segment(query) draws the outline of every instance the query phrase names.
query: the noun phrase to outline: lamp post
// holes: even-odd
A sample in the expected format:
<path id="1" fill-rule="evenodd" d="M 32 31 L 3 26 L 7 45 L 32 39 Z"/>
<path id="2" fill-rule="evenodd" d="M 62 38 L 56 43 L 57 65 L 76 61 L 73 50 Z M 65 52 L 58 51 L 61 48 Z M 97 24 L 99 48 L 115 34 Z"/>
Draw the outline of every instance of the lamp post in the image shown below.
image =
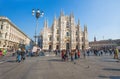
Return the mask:
<path id="1" fill-rule="evenodd" d="M 36 24 L 35 33 L 35 37 L 34 35 L 35 39 L 35 45 L 37 45 L 36 37 L 37 38 L 36 32 L 38 25 L 38 20 L 40 16 L 41 18 L 44 14 L 44 12 L 39 10 L 40 9 L 34 10 L 36 9 L 32 9 L 32 15 L 36 17 Z"/>

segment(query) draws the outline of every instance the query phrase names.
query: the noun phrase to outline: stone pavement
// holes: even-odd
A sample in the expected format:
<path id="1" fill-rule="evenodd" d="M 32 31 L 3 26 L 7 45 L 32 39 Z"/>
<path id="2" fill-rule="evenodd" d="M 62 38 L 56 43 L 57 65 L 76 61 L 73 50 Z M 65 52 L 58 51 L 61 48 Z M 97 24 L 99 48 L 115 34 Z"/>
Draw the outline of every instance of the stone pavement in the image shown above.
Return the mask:
<path id="1" fill-rule="evenodd" d="M 61 58 L 56 56 L 45 56 L 41 57 L 28 57 L 24 62 L 18 63 L 15 62 L 15 58 L 12 58 L 8 61 L 2 64 L 0 64 L 0 79 L 120 79 L 120 62 L 116 62 L 119 60 L 115 60 L 111 57 L 113 56 L 100 56 L 102 57 L 96 56 L 90 56 L 85 59 L 81 58 L 78 60 L 76 60 L 73 62 L 70 61 L 66 62 L 61 61 Z"/>
<path id="2" fill-rule="evenodd" d="M 4 56 L 0 56 L 0 64 L 5 62 L 10 59 L 13 58 L 12 55 L 13 52 L 6 52 L 8 53 Z"/>

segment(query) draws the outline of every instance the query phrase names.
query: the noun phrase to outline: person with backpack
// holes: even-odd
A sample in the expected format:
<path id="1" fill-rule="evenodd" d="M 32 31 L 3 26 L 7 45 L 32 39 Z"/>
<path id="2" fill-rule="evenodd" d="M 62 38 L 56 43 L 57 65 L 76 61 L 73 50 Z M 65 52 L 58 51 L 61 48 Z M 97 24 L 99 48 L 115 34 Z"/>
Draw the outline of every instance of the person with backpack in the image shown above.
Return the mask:
<path id="1" fill-rule="evenodd" d="M 21 48 L 20 48 L 15 52 L 17 53 L 16 62 L 21 62 Z"/>
<path id="2" fill-rule="evenodd" d="M 26 53 L 24 48 L 22 48 L 21 51 L 21 60 L 25 60 L 25 53 Z"/>

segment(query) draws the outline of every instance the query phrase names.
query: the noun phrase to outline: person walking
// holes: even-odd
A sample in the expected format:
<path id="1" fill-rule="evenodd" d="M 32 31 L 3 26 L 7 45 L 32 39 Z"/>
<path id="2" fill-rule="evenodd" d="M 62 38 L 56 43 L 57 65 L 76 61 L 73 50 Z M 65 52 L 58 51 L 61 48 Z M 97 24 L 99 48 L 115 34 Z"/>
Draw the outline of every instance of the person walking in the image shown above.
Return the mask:
<path id="1" fill-rule="evenodd" d="M 78 58 L 80 58 L 80 50 L 78 50 Z"/>
<path id="2" fill-rule="evenodd" d="M 119 50 L 116 48 L 114 52 L 114 59 L 118 59 L 119 55 L 118 57 L 119 53 Z"/>
<path id="3" fill-rule="evenodd" d="M 30 49 L 28 49 L 28 56 L 31 57 L 32 55 L 32 50 Z"/>
<path id="4" fill-rule="evenodd" d="M 78 56 L 77 52 L 79 51 L 75 50 L 75 59 L 79 58 L 78 57 Z"/>
<path id="5" fill-rule="evenodd" d="M 65 55 L 64 51 L 63 49 L 61 53 L 62 61 L 66 60 L 65 59 L 64 55 Z"/>
<path id="6" fill-rule="evenodd" d="M 0 48 L 0 56 L 4 55 L 2 54 L 2 50 Z"/>
<path id="7" fill-rule="evenodd" d="M 71 61 L 74 61 L 73 55 L 74 57 L 74 53 L 73 49 L 70 53 L 71 57 Z"/>
<path id="8" fill-rule="evenodd" d="M 83 52 L 84 60 L 86 57 L 86 50 L 84 48 Z"/>
<path id="9" fill-rule="evenodd" d="M 21 51 L 21 59 L 24 60 L 25 60 L 25 53 L 26 53 L 24 48 L 22 48 Z"/>
<path id="10" fill-rule="evenodd" d="M 16 62 L 21 62 L 21 48 L 20 48 L 15 52 L 17 53 Z"/>
<path id="11" fill-rule="evenodd" d="M 65 61 L 68 61 L 68 54 L 69 54 L 68 50 L 65 50 Z"/>

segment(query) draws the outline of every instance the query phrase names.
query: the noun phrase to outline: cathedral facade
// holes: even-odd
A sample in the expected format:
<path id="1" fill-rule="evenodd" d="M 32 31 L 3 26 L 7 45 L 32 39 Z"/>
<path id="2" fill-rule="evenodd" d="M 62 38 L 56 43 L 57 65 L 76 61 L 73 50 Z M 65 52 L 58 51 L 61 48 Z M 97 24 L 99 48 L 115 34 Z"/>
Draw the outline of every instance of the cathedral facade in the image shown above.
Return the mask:
<path id="1" fill-rule="evenodd" d="M 44 50 L 57 50 L 55 49 L 62 50 L 72 49 L 71 50 L 77 49 L 81 50 L 84 49 L 88 49 L 89 45 L 88 38 L 87 25 L 84 25 L 84 30 L 82 31 L 80 23 L 80 21 L 79 19 L 77 24 L 75 23 L 75 19 L 73 14 L 68 15 L 70 16 L 64 15 L 65 14 L 61 11 L 60 15 L 58 19 L 55 17 L 54 16 L 54 20 L 51 27 L 48 27 L 48 23 L 47 20 L 45 20 L 44 25 L 44 27 L 40 34 L 40 39 L 39 46 Z"/>

